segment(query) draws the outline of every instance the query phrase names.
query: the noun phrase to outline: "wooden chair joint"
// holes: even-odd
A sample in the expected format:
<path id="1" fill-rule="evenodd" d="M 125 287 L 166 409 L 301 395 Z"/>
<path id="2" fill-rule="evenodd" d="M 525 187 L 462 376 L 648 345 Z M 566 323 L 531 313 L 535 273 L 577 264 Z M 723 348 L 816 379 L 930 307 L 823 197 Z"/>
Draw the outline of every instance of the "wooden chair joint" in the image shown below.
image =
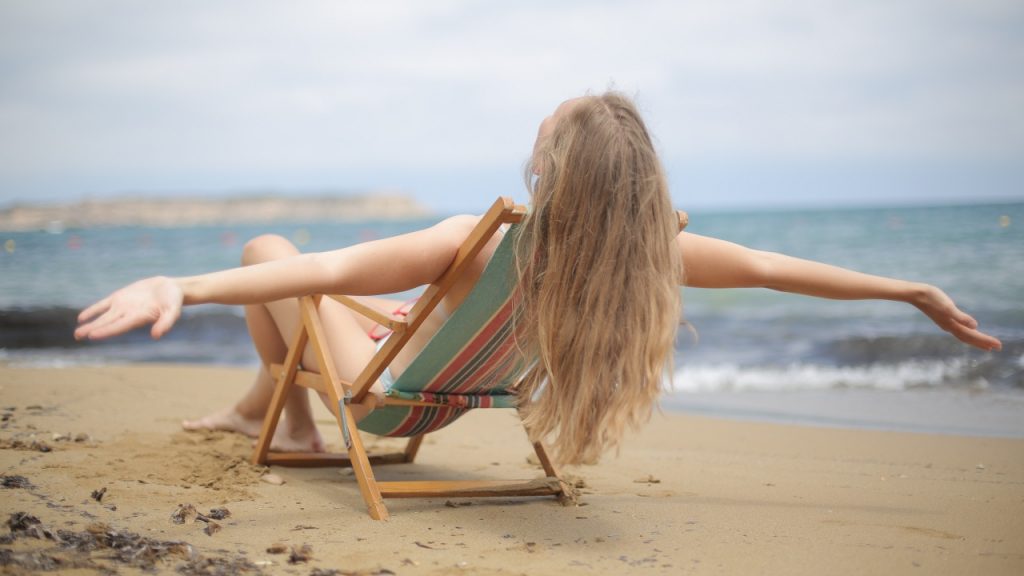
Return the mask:
<path id="1" fill-rule="evenodd" d="M 370 319 L 394 332 L 402 332 L 406 330 L 408 326 L 408 322 L 401 318 L 397 318 L 390 314 L 368 304 L 362 302 L 350 296 L 332 294 L 327 296 L 344 305 L 354 311 Z"/>

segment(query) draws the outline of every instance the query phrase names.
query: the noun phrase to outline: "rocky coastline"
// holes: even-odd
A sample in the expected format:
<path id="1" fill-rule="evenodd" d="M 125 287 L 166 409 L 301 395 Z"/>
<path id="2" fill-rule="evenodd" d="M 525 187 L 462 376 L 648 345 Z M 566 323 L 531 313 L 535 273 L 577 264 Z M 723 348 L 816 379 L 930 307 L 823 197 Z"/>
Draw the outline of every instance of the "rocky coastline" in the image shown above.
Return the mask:
<path id="1" fill-rule="evenodd" d="M 129 197 L 93 199 L 61 204 L 37 204 L 21 203 L 0 208 L 0 231 L 59 230 L 119 226 L 172 227 L 207 225 L 250 224 L 287 221 L 305 222 L 322 221 L 345 221 L 369 219 L 406 219 L 430 216 L 431 211 L 410 197 L 392 193 L 367 193 L 312 196 L 268 195 L 251 195 L 228 197 L 189 197 L 171 198 Z"/>

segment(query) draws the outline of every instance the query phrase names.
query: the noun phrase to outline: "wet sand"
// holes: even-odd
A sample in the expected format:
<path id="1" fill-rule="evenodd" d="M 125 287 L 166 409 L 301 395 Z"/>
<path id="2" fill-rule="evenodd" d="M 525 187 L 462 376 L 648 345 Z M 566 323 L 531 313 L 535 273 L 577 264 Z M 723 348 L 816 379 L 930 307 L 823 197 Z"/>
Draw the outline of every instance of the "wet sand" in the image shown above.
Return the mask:
<path id="1" fill-rule="evenodd" d="M 375 522 L 366 515 L 354 477 L 345 469 L 266 469 L 249 464 L 250 440 L 230 433 L 182 433 L 179 421 L 231 402 L 250 384 L 250 370 L 149 365 L 93 368 L 44 369 L 0 367 L 0 473 L 11 487 L 2 488 L 1 570 L 16 574 L 45 564 L 92 574 L 105 567 L 129 575 L 150 567 L 161 573 L 232 573 L 247 569 L 252 573 L 335 574 L 600 574 L 645 573 L 686 574 L 1024 574 L 1024 440 L 823 428 L 747 422 L 672 413 L 658 415 L 620 450 L 597 465 L 568 468 L 563 472 L 584 482 L 579 506 L 562 507 L 552 498 L 389 500 L 390 522 Z M 425 440 L 416 464 L 378 468 L 379 479 L 532 477 L 540 473 L 528 460 L 531 450 L 512 411 L 477 412 Z M 327 442 L 336 448 L 340 441 L 325 409 L 318 418 Z M 185 503 L 195 507 L 176 524 L 172 516 Z M 260 481 L 269 472 L 281 478 L 283 485 Z M 369 440 L 369 445 L 398 446 L 394 440 Z M 109 547 L 88 552 L 82 540 Z M 218 520 L 209 516 L 224 507 L 231 515 Z M 143 551 L 117 560 L 117 550 Z"/>

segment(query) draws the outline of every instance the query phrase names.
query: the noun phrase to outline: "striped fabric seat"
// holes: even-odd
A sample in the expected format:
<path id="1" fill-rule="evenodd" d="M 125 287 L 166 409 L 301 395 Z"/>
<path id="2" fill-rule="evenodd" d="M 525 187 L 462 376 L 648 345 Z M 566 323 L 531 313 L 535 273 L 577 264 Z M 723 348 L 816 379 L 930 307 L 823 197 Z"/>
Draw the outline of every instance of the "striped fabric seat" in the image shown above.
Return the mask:
<path id="1" fill-rule="evenodd" d="M 438 331 L 387 392 L 388 397 L 429 402 L 435 406 L 386 406 L 375 410 L 357 425 L 362 430 L 384 436 L 408 437 L 427 433 L 446 426 L 472 408 L 509 408 L 515 406 L 515 394 L 511 388 L 526 365 L 516 346 L 514 338 L 512 287 L 514 283 L 513 248 L 516 229 L 514 225 L 505 235 L 474 288 L 455 312 Z"/>

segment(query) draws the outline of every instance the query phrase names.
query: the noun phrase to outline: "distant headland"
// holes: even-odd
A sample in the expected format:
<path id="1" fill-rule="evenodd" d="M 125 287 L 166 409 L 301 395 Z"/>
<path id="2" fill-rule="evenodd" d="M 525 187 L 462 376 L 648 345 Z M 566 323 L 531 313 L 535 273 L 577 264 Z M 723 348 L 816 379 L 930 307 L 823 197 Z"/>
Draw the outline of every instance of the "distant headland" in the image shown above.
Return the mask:
<path id="1" fill-rule="evenodd" d="M 81 228 L 126 226 L 173 227 L 204 225 L 254 224 L 274 222 L 348 221 L 366 219 L 406 219 L 430 216 L 433 212 L 409 197 L 392 193 L 340 194 L 334 195 L 300 196 L 263 194 L 205 198 L 194 196 L 172 198 L 126 197 L 94 199 L 62 204 L 17 204 L 0 208 L 0 231 L 60 230 Z"/>

